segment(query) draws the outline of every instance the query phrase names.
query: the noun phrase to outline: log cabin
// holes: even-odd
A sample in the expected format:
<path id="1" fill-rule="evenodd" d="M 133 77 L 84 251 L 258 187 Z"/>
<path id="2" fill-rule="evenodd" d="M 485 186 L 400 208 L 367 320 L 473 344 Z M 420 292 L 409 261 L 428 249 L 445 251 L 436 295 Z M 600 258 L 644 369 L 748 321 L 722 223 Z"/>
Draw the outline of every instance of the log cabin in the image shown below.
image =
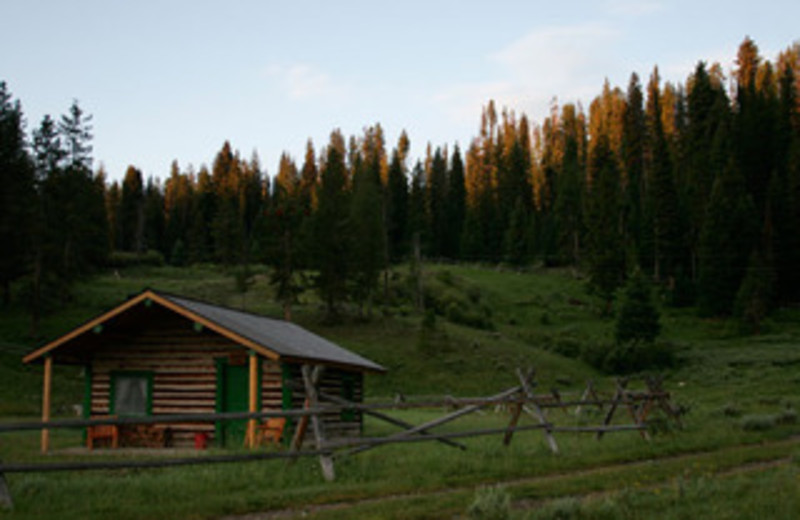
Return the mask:
<path id="1" fill-rule="evenodd" d="M 356 403 L 363 399 L 364 373 L 385 373 L 383 367 L 292 323 L 146 288 L 117 306 L 24 356 L 23 363 L 44 363 L 43 421 L 49 420 L 53 364 L 82 365 L 85 378 L 83 413 L 85 418 L 214 413 L 245 411 L 253 412 L 303 407 L 306 399 L 301 369 L 303 365 L 324 366 L 318 390 Z M 209 441 L 221 446 L 234 446 L 254 437 L 255 421 L 237 421 L 169 423 L 159 425 L 156 444 L 180 447 Z M 362 413 L 345 410 L 339 413 L 327 413 L 322 417 L 326 436 L 332 438 L 358 435 L 362 428 Z M 148 440 L 139 427 L 137 435 L 125 435 L 126 431 L 115 432 L 114 443 L 134 445 Z M 42 430 L 42 451 L 47 452 L 49 441 L 47 430 Z"/>

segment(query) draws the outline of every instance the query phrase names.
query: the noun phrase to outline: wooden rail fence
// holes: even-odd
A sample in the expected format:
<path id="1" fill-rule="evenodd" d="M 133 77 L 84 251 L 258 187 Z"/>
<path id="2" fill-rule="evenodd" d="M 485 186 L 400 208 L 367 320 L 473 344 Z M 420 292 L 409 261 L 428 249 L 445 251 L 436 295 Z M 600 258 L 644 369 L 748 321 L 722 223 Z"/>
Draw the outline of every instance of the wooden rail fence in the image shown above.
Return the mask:
<path id="1" fill-rule="evenodd" d="M 672 404 L 669 393 L 663 389 L 663 380 L 658 377 L 645 377 L 643 390 L 628 389 L 630 378 L 617 379 L 613 396 L 604 396 L 590 380 L 579 398 L 569 399 L 557 391 L 536 393 L 535 370 L 517 370 L 518 385 L 488 397 L 470 398 L 452 398 L 424 401 L 381 403 L 356 403 L 320 391 L 318 387 L 323 367 L 304 366 L 302 372 L 307 399 L 301 409 L 203 414 L 176 414 L 145 417 L 112 417 L 89 419 L 62 419 L 0 424 L 0 434 L 16 431 L 87 427 L 101 425 L 129 425 L 177 422 L 209 422 L 247 419 L 252 420 L 280 417 L 297 419 L 297 428 L 288 450 L 134 460 L 124 460 L 0 463 L 0 504 L 13 505 L 3 474 L 10 473 L 121 469 L 128 468 L 152 468 L 279 459 L 295 460 L 300 457 L 319 457 L 324 478 L 329 481 L 335 479 L 334 462 L 336 458 L 355 454 L 387 444 L 435 441 L 462 450 L 468 447 L 455 440 L 488 435 L 502 435 L 505 447 L 510 444 L 516 432 L 541 431 L 551 451 L 555 454 L 560 451 L 554 434 L 561 433 L 594 433 L 599 440 L 607 433 L 638 431 L 644 439 L 649 439 L 647 417 L 658 408 L 677 426 L 681 427 L 681 411 Z M 344 410 L 360 412 L 403 430 L 383 437 L 367 437 L 326 439 L 322 418 L 323 414 L 338 413 Z M 433 432 L 436 428 L 486 408 L 507 411 L 510 415 L 508 426 L 452 432 Z M 383 412 L 389 410 L 426 409 L 436 408 L 450 410 L 444 415 L 417 426 Z M 586 413 L 587 408 L 595 408 L 604 415 L 602 423 L 594 425 L 560 425 L 547 417 L 547 410 L 559 409 L 564 413 L 557 416 L 576 420 Z M 626 408 L 631 421 L 624 423 L 613 423 L 616 411 Z M 302 448 L 310 421 L 314 438 L 314 448 Z M 534 424 L 520 425 L 519 421 L 524 413 L 536 420 Z"/>

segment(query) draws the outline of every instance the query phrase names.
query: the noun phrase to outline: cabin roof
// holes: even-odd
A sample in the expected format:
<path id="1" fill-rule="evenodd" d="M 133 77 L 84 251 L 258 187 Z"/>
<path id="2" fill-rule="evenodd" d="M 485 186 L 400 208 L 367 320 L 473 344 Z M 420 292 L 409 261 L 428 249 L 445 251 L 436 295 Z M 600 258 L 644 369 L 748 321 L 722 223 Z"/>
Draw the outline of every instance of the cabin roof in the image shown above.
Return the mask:
<path id="1" fill-rule="evenodd" d="M 148 302 L 162 306 L 242 345 L 272 359 L 286 361 L 309 362 L 338 365 L 374 372 L 386 372 L 385 368 L 320 336 L 292 323 L 230 308 L 150 289 L 146 289 L 114 308 L 102 314 L 26 355 L 22 360 L 26 363 L 33 362 L 54 351 L 81 338 L 113 318 L 129 311 L 136 306 Z"/>

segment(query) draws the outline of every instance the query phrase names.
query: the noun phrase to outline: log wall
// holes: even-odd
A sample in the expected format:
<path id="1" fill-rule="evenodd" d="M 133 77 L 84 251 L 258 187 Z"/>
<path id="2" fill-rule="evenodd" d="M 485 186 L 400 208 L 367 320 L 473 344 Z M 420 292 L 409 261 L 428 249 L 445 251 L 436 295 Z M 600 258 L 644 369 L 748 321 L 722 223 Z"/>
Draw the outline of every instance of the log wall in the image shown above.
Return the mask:
<path id="1" fill-rule="evenodd" d="M 318 388 L 320 392 L 339 397 L 347 398 L 351 397 L 353 402 L 363 402 L 363 374 L 355 371 L 349 371 L 338 368 L 328 367 L 324 372 Z M 351 438 L 361 435 L 363 420 L 362 412 L 354 411 L 349 414 L 336 412 L 327 413 L 323 415 L 323 427 L 326 438 Z M 303 388 L 303 381 L 300 365 L 291 365 L 289 369 L 294 388 Z M 298 409 L 303 408 L 305 400 L 305 390 L 293 390 L 292 395 L 292 408 Z M 344 391 L 345 381 L 348 377 L 352 382 L 352 396 L 346 396 Z M 307 435 L 306 441 L 310 440 L 311 435 Z M 325 403 L 325 399 L 320 398 L 321 402 Z"/>
<path id="2" fill-rule="evenodd" d="M 91 416 L 110 415 L 110 382 L 112 371 L 136 371 L 152 373 L 152 414 L 213 413 L 217 410 L 217 359 L 226 358 L 233 364 L 247 363 L 247 353 L 242 346 L 207 329 L 197 331 L 191 321 L 173 313 L 156 311 L 137 329 L 120 330 L 110 327 L 102 333 L 103 346 L 95 351 L 92 357 L 91 376 Z M 262 410 L 284 408 L 283 382 L 286 376 L 302 384 L 299 364 L 288 365 L 286 374 L 278 362 L 261 359 L 261 394 Z M 361 373 L 329 368 L 325 372 L 320 385 L 320 391 L 343 397 L 343 380 L 350 379 L 353 399 L 360 402 L 363 394 L 363 378 Z M 332 413 L 324 417 L 326 436 L 331 437 L 359 435 L 361 429 L 361 413 L 344 414 Z M 172 423 L 163 425 L 171 429 L 173 446 L 193 446 L 195 433 L 204 432 L 214 441 L 215 427 L 214 423 Z M 291 408 L 303 408 L 305 396 L 303 391 L 293 391 L 291 397 Z"/>

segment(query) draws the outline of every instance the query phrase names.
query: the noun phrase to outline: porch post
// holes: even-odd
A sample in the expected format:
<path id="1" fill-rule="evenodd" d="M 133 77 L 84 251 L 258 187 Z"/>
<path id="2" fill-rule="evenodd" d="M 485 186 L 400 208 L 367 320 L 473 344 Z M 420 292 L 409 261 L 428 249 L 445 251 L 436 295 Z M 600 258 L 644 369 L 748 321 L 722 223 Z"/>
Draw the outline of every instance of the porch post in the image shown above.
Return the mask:
<path id="1" fill-rule="evenodd" d="M 52 378 L 52 358 L 50 355 L 46 355 L 44 359 L 44 374 L 43 393 L 42 416 L 42 423 L 49 422 L 50 418 Z M 43 428 L 41 432 L 41 451 L 43 454 L 48 452 L 49 448 L 49 429 Z"/>
<path id="2" fill-rule="evenodd" d="M 254 413 L 258 411 L 257 407 L 258 403 L 258 357 L 256 352 L 251 350 L 249 353 L 249 412 Z M 256 444 L 256 435 L 257 419 L 250 419 L 248 422 L 246 437 L 246 446 L 252 449 Z"/>

